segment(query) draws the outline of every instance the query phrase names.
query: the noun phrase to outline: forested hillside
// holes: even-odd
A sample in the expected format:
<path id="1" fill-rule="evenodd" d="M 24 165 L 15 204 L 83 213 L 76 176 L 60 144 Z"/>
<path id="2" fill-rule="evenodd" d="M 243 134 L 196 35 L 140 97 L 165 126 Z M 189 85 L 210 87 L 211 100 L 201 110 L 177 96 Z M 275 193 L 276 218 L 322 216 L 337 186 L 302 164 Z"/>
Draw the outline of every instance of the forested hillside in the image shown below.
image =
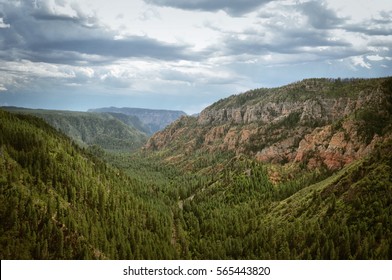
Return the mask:
<path id="1" fill-rule="evenodd" d="M 392 208 L 391 148 L 392 130 L 392 78 L 376 79 L 310 79 L 278 88 L 254 90 L 218 101 L 207 108 L 197 117 L 183 117 L 149 139 L 145 149 L 146 154 L 189 172 L 199 174 L 205 181 L 182 190 L 183 198 L 179 201 L 185 231 L 189 239 L 189 246 L 192 258 L 214 258 L 343 259 L 392 258 L 391 214 Z"/>
<path id="2" fill-rule="evenodd" d="M 84 149 L 40 119 L 29 115 L 0 111 L 0 258 L 5 259 L 392 259 L 392 78 L 366 80 L 343 80 L 312 79 L 275 89 L 261 89 L 230 97 L 213 104 L 197 117 L 183 117 L 152 137 L 143 149 L 133 152 L 91 154 L 92 149 Z"/>
<path id="3" fill-rule="evenodd" d="M 245 159 L 234 162 L 229 162 L 227 167 L 189 197 L 184 199 L 181 205 L 184 230 L 188 233 L 189 247 L 192 258 L 205 259 L 233 258 L 258 259 L 392 259 L 392 153 L 392 141 L 379 146 L 371 157 L 351 165 L 330 177 L 316 172 L 304 172 L 295 178 L 274 185 L 269 178 L 269 168 L 259 163 Z M 301 170 L 290 170 L 295 173 Z"/>
<path id="4" fill-rule="evenodd" d="M 121 114 L 76 112 L 70 111 L 36 110 L 12 107 L 5 107 L 4 109 L 8 111 L 32 115 L 39 117 L 43 119 L 52 126 L 72 138 L 75 142 L 84 147 L 93 146 L 98 146 L 106 150 L 113 151 L 128 151 L 140 148 L 147 140 L 145 129 L 137 118 Z"/>
<path id="5" fill-rule="evenodd" d="M 90 155 L 38 118 L 25 115 L 15 115 L 0 110 L 0 259 L 112 259 L 155 258 L 169 259 L 177 256 L 171 242 L 172 218 L 170 208 L 160 194 L 153 191 L 149 185 L 124 175 L 122 171 L 110 167 L 105 163 Z"/>

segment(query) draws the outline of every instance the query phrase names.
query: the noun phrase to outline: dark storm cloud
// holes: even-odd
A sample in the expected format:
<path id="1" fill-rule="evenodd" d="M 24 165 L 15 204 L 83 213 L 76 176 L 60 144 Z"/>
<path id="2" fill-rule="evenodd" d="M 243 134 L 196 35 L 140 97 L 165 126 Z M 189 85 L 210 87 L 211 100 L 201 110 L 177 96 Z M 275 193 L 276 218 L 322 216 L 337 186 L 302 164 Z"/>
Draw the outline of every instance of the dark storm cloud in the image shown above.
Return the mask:
<path id="1" fill-rule="evenodd" d="M 27 4 L 31 10 L 31 14 L 36 20 L 53 21 L 59 21 L 72 22 L 76 24 L 84 27 L 95 28 L 99 28 L 100 26 L 99 21 L 95 15 L 90 15 L 85 13 L 80 7 L 80 6 L 75 3 L 71 4 L 71 8 L 73 12 L 73 15 L 62 14 L 58 14 L 53 11 L 47 1 L 43 0 L 40 1 L 36 1 L 36 4 L 30 4 L 32 5 Z M 56 1 L 60 6 L 64 6 L 61 1 Z"/>
<path id="2" fill-rule="evenodd" d="M 96 18 L 92 17 L 83 18 L 77 17 L 72 17 L 65 15 L 58 15 L 43 13 L 34 13 L 36 14 L 32 14 L 33 18 L 38 21 L 47 21 L 48 24 L 50 21 L 61 22 L 61 21 L 67 23 L 65 22 L 71 23 L 88 28 L 92 28 L 97 27 L 96 25 L 98 22 Z"/>
<path id="3" fill-rule="evenodd" d="M 7 3 L 0 7 L 4 20 L 9 26 L 8 28 L 0 28 L 0 58 L 9 61 L 20 59 L 27 59 L 33 61 L 37 61 L 77 65 L 81 63 L 88 63 L 95 64 L 123 58 L 143 57 L 164 60 L 192 59 L 188 46 L 182 45 L 169 44 L 150 38 L 142 36 L 134 36 L 115 41 L 116 33 L 108 28 L 102 25 L 96 17 L 84 14 L 77 6 L 72 6 L 73 11 L 72 15 L 54 13 L 48 6 L 45 1 L 38 1 L 42 5 L 35 5 L 30 1 L 23 1 L 17 5 L 13 2 Z"/>
<path id="4" fill-rule="evenodd" d="M 343 18 L 339 18 L 333 10 L 330 9 L 322 2 L 311 1 L 300 4 L 297 6 L 298 10 L 302 12 L 307 18 L 310 25 L 317 29 L 330 29 L 337 28 L 343 24 L 347 20 Z"/>
<path id="5" fill-rule="evenodd" d="M 125 39 L 115 40 L 108 38 L 85 38 L 55 41 L 49 42 L 37 43 L 31 46 L 32 50 L 38 53 L 43 53 L 47 51 L 60 51 L 75 52 L 81 54 L 96 55 L 104 57 L 120 58 L 141 57 L 146 57 L 155 58 L 163 60 L 177 60 L 179 59 L 192 58 L 185 54 L 186 47 L 182 46 L 177 46 L 163 43 L 147 37 L 133 36 Z"/>
<path id="6" fill-rule="evenodd" d="M 159 6 L 171 7 L 180 9 L 189 10 L 205 11 L 214 12 L 222 10 L 233 16 L 239 16 L 248 13 L 265 4 L 274 0 L 246 0 L 238 1 L 216 0 L 195 0 L 191 1 L 187 0 L 143 0 L 147 3 L 152 4 Z"/>

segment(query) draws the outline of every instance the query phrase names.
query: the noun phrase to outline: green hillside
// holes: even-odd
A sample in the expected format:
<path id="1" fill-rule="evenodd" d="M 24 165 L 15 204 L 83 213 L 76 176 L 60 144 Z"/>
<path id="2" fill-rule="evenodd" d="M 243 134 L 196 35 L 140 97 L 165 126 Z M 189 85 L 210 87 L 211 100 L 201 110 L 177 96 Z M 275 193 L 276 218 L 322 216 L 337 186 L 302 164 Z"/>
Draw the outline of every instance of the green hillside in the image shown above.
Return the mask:
<path id="1" fill-rule="evenodd" d="M 279 166 L 260 163 L 246 156 L 236 156 L 228 154 L 202 156 L 206 167 L 193 171 L 181 171 L 180 166 L 173 165 L 156 153 L 145 152 L 125 158 L 114 157 L 110 161 L 131 174 L 138 174 L 142 178 L 156 179 L 163 183 L 160 187 L 171 201 L 175 227 L 176 246 L 181 248 L 181 258 L 198 259 L 392 259 L 392 153 L 392 140 L 387 140 L 376 148 L 371 155 L 353 163 L 335 173 L 319 170 L 307 170 L 295 165 Z M 271 171 L 279 172 L 284 179 L 277 183 L 271 180 Z"/>
<path id="2" fill-rule="evenodd" d="M 72 144 L 70 139 L 60 134 L 41 120 L 32 116 L 11 114 L 0 110 L 0 259 L 131 259 L 135 258 L 148 259 L 170 259 L 176 257 L 176 252 L 171 243 L 172 218 L 169 205 L 161 198 L 159 193 L 153 192 L 152 186 L 126 176 L 119 170 L 111 167 Z"/>
<path id="3" fill-rule="evenodd" d="M 304 173 L 296 178 L 277 184 L 272 184 L 268 177 L 268 166 L 245 159 L 229 164 L 231 168 L 225 168 L 214 176 L 211 181 L 183 200 L 183 209 L 182 216 L 184 228 L 188 235 L 189 247 L 193 258 L 202 259 L 249 259 L 392 259 L 392 253 L 392 148 L 392 140 L 377 148 L 371 157 L 355 163 L 322 181 L 325 176 L 315 173 Z"/>
<path id="4" fill-rule="evenodd" d="M 91 155 L 92 149 L 84 149 L 40 119 L 29 115 L 0 111 L 0 259 L 392 259 L 392 79 L 385 78 L 368 80 L 343 80 L 311 79 L 283 87 L 269 90 L 262 89 L 230 97 L 209 107 L 197 117 L 183 117 L 151 137 L 144 148 L 133 152 L 97 153 L 101 158 Z"/>
<path id="5" fill-rule="evenodd" d="M 103 113 L 93 113 L 65 111 L 41 110 L 36 110 L 21 108 L 16 108 L 8 107 L 3 109 L 14 112 L 33 115 L 41 118 L 57 129 L 66 134 L 79 144 L 84 147 L 96 145 L 106 150 L 115 151 L 127 151 L 139 148 L 144 144 L 147 139 L 145 132 L 141 131 L 142 127 L 139 120 L 125 115 L 118 114 L 114 115 Z"/>
<path id="6" fill-rule="evenodd" d="M 346 80 L 310 79 L 278 88 L 253 90 L 221 100 L 207 108 L 197 117 L 184 117 L 150 138 L 145 148 L 145 155 L 199 176 L 199 180 L 180 189 L 181 222 L 188 237 L 191 258 L 318 259 L 390 259 L 392 250 L 391 235 L 392 225 L 390 217 L 392 206 L 391 150 L 392 114 L 392 78 L 377 79 L 352 79 Z"/>

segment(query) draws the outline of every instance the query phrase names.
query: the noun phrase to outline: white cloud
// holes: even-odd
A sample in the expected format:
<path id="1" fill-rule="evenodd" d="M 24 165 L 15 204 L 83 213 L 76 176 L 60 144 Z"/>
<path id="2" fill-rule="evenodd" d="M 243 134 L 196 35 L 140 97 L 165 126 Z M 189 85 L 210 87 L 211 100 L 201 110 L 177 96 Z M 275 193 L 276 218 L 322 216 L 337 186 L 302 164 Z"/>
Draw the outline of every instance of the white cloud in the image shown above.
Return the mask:
<path id="1" fill-rule="evenodd" d="M 5 23 L 3 18 L 0 18 L 0 28 L 9 28 L 10 26 L 10 24 L 7 24 Z"/>
<path id="2" fill-rule="evenodd" d="M 4 62 L 4 67 L 8 69 L 11 72 L 16 72 L 20 75 L 24 75 L 33 77 L 50 78 L 74 78 L 75 76 L 74 72 L 69 70 L 71 69 L 66 66 L 52 64 L 40 62 L 34 62 L 26 60 L 23 60 L 15 62 Z"/>
<path id="3" fill-rule="evenodd" d="M 365 62 L 364 57 L 360 56 L 356 56 L 351 58 L 352 63 L 354 66 L 358 66 L 364 68 L 371 69 L 371 67 L 372 67 L 370 63 Z"/>
<path id="4" fill-rule="evenodd" d="M 371 61 L 379 61 L 384 60 L 384 57 L 379 56 L 381 55 L 375 54 L 377 55 L 372 55 L 366 56 L 367 59 Z"/>
<path id="5" fill-rule="evenodd" d="M 387 11 L 392 9 L 392 2 L 389 0 L 379 0 L 375 1 L 363 0 L 328 0 L 324 2 L 326 2 L 337 11 L 338 14 L 344 17 L 349 17 L 352 22 L 362 22 L 366 18 L 374 17 L 378 14 L 383 11 Z"/>
<path id="6" fill-rule="evenodd" d="M 2 84 L 0 84 L 0 92 L 3 91 L 7 91 L 7 88 Z"/>
<path id="7" fill-rule="evenodd" d="M 95 74 L 95 71 L 90 67 L 77 67 L 76 69 L 82 74 L 89 78 L 93 78 Z"/>

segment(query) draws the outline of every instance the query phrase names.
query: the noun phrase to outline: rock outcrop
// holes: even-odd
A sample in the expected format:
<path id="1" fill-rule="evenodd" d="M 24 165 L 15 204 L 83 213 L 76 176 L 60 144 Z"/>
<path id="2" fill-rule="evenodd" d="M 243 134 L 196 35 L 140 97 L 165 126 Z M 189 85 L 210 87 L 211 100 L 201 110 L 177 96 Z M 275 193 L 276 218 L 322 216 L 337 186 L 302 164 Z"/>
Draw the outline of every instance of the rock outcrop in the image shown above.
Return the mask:
<path id="1" fill-rule="evenodd" d="M 295 162 L 304 164 L 311 168 L 323 166 L 331 170 L 337 170 L 372 151 L 375 145 L 390 134 L 392 107 L 392 78 L 357 80 L 342 81 L 338 80 L 315 79 L 307 80 L 280 88 L 255 90 L 221 100 L 202 111 L 198 117 L 183 117 L 161 132 L 154 135 L 147 143 L 146 149 L 169 150 L 173 153 L 182 153 L 185 149 L 188 154 L 198 150 L 211 152 L 222 151 L 231 151 L 237 154 L 247 154 L 262 162 L 280 163 Z"/>

